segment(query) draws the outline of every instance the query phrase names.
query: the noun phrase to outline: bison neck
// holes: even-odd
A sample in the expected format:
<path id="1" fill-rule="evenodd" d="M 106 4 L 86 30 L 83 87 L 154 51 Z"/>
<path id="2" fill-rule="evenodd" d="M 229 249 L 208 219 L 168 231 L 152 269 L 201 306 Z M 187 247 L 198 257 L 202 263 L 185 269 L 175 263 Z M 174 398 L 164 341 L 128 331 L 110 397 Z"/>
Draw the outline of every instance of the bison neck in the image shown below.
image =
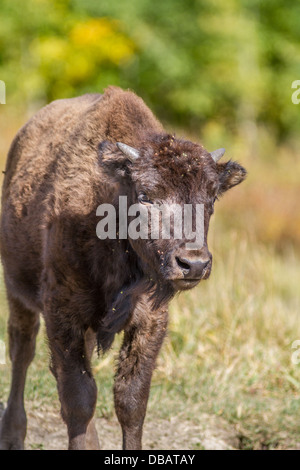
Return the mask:
<path id="1" fill-rule="evenodd" d="M 98 317 L 97 326 L 98 350 L 106 351 L 111 345 L 114 339 L 115 334 L 121 332 L 131 317 L 138 303 L 142 301 L 147 303 L 149 309 L 153 309 L 162 308 L 173 296 L 174 292 L 170 286 L 159 281 L 148 275 L 141 261 L 137 255 L 133 250 L 127 240 L 99 240 L 101 247 L 94 259 L 95 264 L 93 270 L 97 278 L 96 282 L 100 289 L 105 308 L 102 315 Z"/>

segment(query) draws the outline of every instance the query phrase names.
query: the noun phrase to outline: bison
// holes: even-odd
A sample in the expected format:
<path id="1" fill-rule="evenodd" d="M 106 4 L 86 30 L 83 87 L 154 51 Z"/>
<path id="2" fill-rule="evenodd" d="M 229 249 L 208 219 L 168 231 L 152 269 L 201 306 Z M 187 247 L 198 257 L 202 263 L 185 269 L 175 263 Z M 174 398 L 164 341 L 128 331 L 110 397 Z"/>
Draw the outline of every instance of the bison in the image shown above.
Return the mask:
<path id="1" fill-rule="evenodd" d="M 54 101 L 42 109 L 26 123 L 13 140 L 7 159 L 2 196 L 1 237 L 1 254 L 10 315 L 8 329 L 12 376 L 11 389 L 1 427 L 0 440 L 2 449 L 23 449 L 26 432 L 26 416 L 23 396 L 27 369 L 34 356 L 40 312 L 44 318 L 51 357 L 50 368 L 57 382 L 62 417 L 67 426 L 70 449 L 100 448 L 93 420 L 97 391 L 90 364 L 92 354 L 96 347 L 101 355 L 110 348 L 116 333 L 124 332 L 114 384 L 114 400 L 116 413 L 122 429 L 124 449 L 140 449 L 142 444 L 142 433 L 151 379 L 157 356 L 167 331 L 168 303 L 177 292 L 194 287 L 200 281 L 209 277 L 213 258 L 207 247 L 208 226 L 216 198 L 245 179 L 246 170 L 234 161 L 218 162 L 225 149 L 210 153 L 199 144 L 168 134 L 143 101 L 135 93 L 110 86 L 103 94 L 89 94 L 79 97 Z M 155 238 L 99 238 L 96 233 L 98 205 L 109 204 L 118 209 L 119 196 L 126 196 L 128 205 L 137 204 L 148 211 L 154 204 L 201 205 L 204 209 L 204 233 L 202 246 L 187 250 L 185 237 Z M 118 234 L 121 227 L 119 217 L 116 224 Z"/>

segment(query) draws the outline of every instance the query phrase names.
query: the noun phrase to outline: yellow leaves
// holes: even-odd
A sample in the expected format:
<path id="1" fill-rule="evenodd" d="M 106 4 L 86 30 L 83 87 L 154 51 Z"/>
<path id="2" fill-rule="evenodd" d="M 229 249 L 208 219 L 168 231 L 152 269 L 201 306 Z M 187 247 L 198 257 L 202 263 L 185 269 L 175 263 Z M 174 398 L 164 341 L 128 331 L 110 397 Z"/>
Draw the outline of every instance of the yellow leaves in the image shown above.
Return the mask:
<path id="1" fill-rule="evenodd" d="M 133 55 L 135 51 L 135 44 L 121 30 L 121 26 L 120 22 L 106 18 L 90 18 L 83 21 L 79 21 L 70 26 L 68 33 L 64 36 L 46 36 L 37 38 L 31 43 L 30 51 L 35 61 L 43 70 L 44 74 L 49 78 L 53 78 L 61 83 L 66 83 L 71 86 L 80 82 L 85 82 L 96 76 L 100 72 L 101 68 L 113 66 L 119 66 L 127 62 Z"/>
<path id="2" fill-rule="evenodd" d="M 86 51 L 89 55 L 93 54 L 96 61 L 108 61 L 118 65 L 123 62 L 126 62 L 134 53 L 134 44 L 120 29 L 120 22 L 106 18 L 91 18 L 85 21 L 76 23 L 70 33 L 70 40 L 77 50 Z"/>
<path id="3" fill-rule="evenodd" d="M 110 36 L 113 32 L 111 23 L 105 18 L 91 18 L 84 22 L 80 22 L 75 25 L 72 30 L 70 34 L 71 41 L 75 44 L 81 46 L 93 46 L 98 43 L 102 40 Z"/>

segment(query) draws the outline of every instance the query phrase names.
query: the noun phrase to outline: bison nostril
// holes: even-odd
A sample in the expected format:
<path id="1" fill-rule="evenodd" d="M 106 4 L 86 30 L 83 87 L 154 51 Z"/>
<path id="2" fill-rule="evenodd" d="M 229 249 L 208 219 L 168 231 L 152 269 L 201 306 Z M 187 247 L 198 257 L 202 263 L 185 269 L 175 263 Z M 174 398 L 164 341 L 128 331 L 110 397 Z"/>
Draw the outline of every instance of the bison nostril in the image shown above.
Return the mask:
<path id="1" fill-rule="evenodd" d="M 201 279 L 207 272 L 206 268 L 210 264 L 211 260 L 210 259 L 203 261 L 200 259 L 193 259 L 183 258 L 176 256 L 175 258 L 177 265 L 180 269 L 185 279 Z"/>
<path id="2" fill-rule="evenodd" d="M 178 257 L 176 257 L 176 261 L 179 267 L 183 270 L 188 271 L 190 270 L 190 266 L 187 262 L 183 261 Z"/>

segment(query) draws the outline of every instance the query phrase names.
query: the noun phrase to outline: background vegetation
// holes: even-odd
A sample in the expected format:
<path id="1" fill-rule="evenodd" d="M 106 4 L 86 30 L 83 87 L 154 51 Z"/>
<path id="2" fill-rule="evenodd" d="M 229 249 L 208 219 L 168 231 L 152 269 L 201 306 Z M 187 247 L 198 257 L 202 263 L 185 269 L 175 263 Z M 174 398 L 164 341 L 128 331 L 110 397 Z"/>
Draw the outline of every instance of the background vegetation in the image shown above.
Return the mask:
<path id="1" fill-rule="evenodd" d="M 178 297 L 171 306 L 170 332 L 161 355 L 154 378 L 148 416 L 180 414 L 193 421 L 200 419 L 202 410 L 222 416 L 237 428 L 242 448 L 295 448 L 300 439 L 300 365 L 291 363 L 292 341 L 300 339 L 299 256 L 300 234 L 300 169 L 299 152 L 300 106 L 292 103 L 292 82 L 300 78 L 300 4 L 291 0 L 266 2 L 259 0 L 166 0 L 159 2 L 152 0 L 26 0 L 2 0 L 0 22 L 0 79 L 6 82 L 6 105 L 0 105 L 0 165 L 3 169 L 9 145 L 18 128 L 40 107 L 54 99 L 103 90 L 110 83 L 135 90 L 153 110 L 170 131 L 201 142 L 208 150 L 225 146 L 228 157 L 239 160 L 249 171 L 248 180 L 219 202 L 210 231 L 209 241 L 214 257 L 214 269 L 210 280 L 192 291 Z M 47 350 L 41 333 L 37 359 L 31 369 L 25 396 L 37 406 L 45 402 L 51 404 L 56 391 L 54 381 L 47 369 Z M 101 363 L 95 358 L 96 375 L 102 393 L 99 397 L 98 413 L 109 417 L 113 414 L 111 391 L 113 361 L 116 348 Z M 6 400 L 9 381 L 9 367 L 0 365 L 0 400 Z M 7 311 L 3 283 L 1 285 L 0 338 L 5 339 Z"/>

